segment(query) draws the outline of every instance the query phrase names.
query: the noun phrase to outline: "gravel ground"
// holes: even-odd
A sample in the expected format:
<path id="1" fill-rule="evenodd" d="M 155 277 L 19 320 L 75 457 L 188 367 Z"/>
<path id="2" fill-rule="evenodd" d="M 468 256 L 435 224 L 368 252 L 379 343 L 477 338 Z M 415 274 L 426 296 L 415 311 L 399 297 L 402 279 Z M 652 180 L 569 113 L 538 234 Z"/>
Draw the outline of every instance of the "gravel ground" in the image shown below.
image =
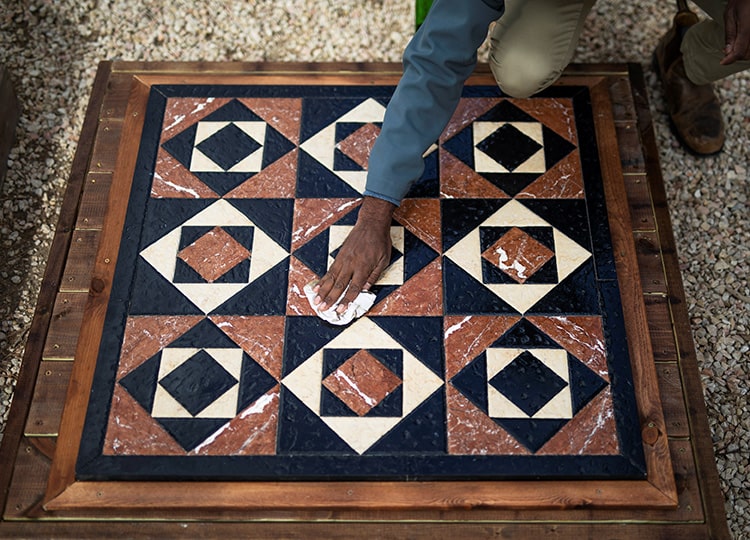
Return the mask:
<path id="1" fill-rule="evenodd" d="M 8 67 L 24 107 L 0 200 L 0 436 L 5 423 L 46 260 L 97 64 L 100 60 L 398 61 L 412 31 L 413 9 L 411 0 L 270 0 L 191 2 L 183 0 L 131 2 L 124 0 L 5 0 L 0 8 L 0 62 Z M 747 480 L 750 421 L 747 360 L 750 338 L 750 226 L 748 169 L 750 162 L 750 73 L 736 75 L 717 84 L 727 122 L 728 139 L 724 151 L 716 157 L 697 159 L 683 151 L 668 129 L 662 93 L 649 66 L 651 50 L 671 19 L 672 2 L 630 3 L 600 0 L 588 21 L 574 60 L 582 62 L 641 62 L 646 69 L 658 141 L 697 350 L 727 513 L 735 538 L 750 538 L 750 485 Z"/>

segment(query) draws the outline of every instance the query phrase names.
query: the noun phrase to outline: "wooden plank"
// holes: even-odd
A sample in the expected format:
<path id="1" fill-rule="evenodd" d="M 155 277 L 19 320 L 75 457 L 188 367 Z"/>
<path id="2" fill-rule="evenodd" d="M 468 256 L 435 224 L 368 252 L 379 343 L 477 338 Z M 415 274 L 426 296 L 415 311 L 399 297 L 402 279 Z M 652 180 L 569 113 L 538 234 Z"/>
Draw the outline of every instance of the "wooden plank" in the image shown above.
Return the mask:
<path id="1" fill-rule="evenodd" d="M 633 123 L 637 121 L 637 115 L 634 103 L 632 97 L 632 92 L 629 79 L 626 75 L 619 77 L 612 77 L 610 80 L 609 91 L 612 103 L 612 111 L 615 122 Z"/>
<path id="2" fill-rule="evenodd" d="M 656 226 L 655 222 L 653 205 L 651 200 L 648 180 L 646 174 L 632 174 L 624 176 L 624 182 L 630 208 L 631 218 L 633 225 L 634 231 L 655 231 Z"/>
<path id="3" fill-rule="evenodd" d="M 112 173 L 91 173 L 87 175 L 76 223 L 76 229 L 80 229 L 93 230 L 102 228 L 104 217 L 107 207 L 107 201 L 112 179 Z"/>
<path id="4" fill-rule="evenodd" d="M 645 294 L 667 294 L 667 288 L 661 249 L 658 236 L 656 232 L 636 232 L 634 235 L 639 268 L 641 269 L 641 286 Z"/>
<path id="5" fill-rule="evenodd" d="M 553 538 L 557 540 L 606 539 L 672 540 L 707 540 L 705 525 L 698 523 L 664 524 L 660 523 L 575 523 L 571 524 L 514 522 L 456 523 L 436 521 L 396 522 L 342 522 L 331 519 L 324 519 L 314 523 L 274 522 L 239 523 L 199 522 L 187 519 L 179 522 L 148 522 L 138 521 L 100 522 L 8 523 L 0 524 L 0 533 L 12 537 L 69 538 L 75 539 L 126 538 L 296 538 L 334 540 L 356 538 L 408 538 L 416 540 L 433 540 L 437 538 L 475 539 L 494 538 L 522 539 Z"/>
<path id="6" fill-rule="evenodd" d="M 70 292 L 87 292 L 90 287 L 94 261 L 99 241 L 100 231 L 96 230 L 78 230 L 77 228 L 74 232 L 62 281 L 60 287 L 61 293 Z"/>
<path id="7" fill-rule="evenodd" d="M 637 125 L 633 123 L 617 123 L 616 127 L 619 144 L 619 153 L 624 174 L 644 174 L 646 171 L 644 158 L 642 152 Z"/>
<path id="8" fill-rule="evenodd" d="M 100 121 L 98 133 L 91 156 L 90 167 L 89 172 L 110 172 L 114 171 L 117 155 L 118 142 L 120 141 L 122 129 L 122 120 L 105 118 Z"/>
<path id="9" fill-rule="evenodd" d="M 2 188 L 4 178 L 7 171 L 7 165 L 9 153 L 14 144 L 16 127 L 21 112 L 21 108 L 15 93 L 9 71 L 2 65 L 0 65 L 0 188 Z"/>
<path id="10" fill-rule="evenodd" d="M 675 497 L 675 486 L 672 474 L 666 437 L 666 429 L 662 413 L 645 308 L 643 304 L 643 291 L 640 285 L 640 259 L 633 248 L 632 227 L 622 176 L 622 168 L 617 156 L 618 140 L 614 134 L 609 93 L 604 83 L 591 88 L 592 102 L 596 104 L 595 123 L 612 240 L 633 375 L 633 381 L 644 438 L 644 446 L 649 482 L 660 489 L 669 497 Z"/>
<path id="11" fill-rule="evenodd" d="M 107 86 L 107 91 L 101 106 L 99 117 L 102 119 L 123 119 L 126 111 L 128 99 L 133 81 L 133 75 L 130 73 L 112 73 L 109 78 Z"/>
<path id="12" fill-rule="evenodd" d="M 657 295 L 647 295 L 643 297 L 649 323 L 649 327 L 655 362 L 677 362 L 678 357 L 669 302 L 666 297 Z"/>
<path id="13" fill-rule="evenodd" d="M 12 471 L 13 477 L 7 496 L 7 502 L 4 513 L 4 519 L 11 519 L 25 517 L 30 514 L 34 514 L 41 501 L 50 467 L 50 458 L 46 455 L 51 448 L 52 440 L 39 440 L 24 437 L 20 442 L 12 467 L 7 467 Z"/>
<path id="14" fill-rule="evenodd" d="M 35 436 L 56 436 L 58 433 L 68 385 L 72 371 L 72 362 L 57 362 L 43 361 L 40 366 L 38 377 L 25 429 L 25 435 L 30 437 Z"/>
<path id="15" fill-rule="evenodd" d="M 690 437 L 690 432 L 684 396 L 684 391 L 680 377 L 680 371 L 677 363 L 666 363 L 657 365 L 657 372 L 661 399 L 667 430 L 667 435 L 671 437 L 686 438 Z"/>
<path id="16" fill-rule="evenodd" d="M 72 360 L 75 356 L 76 349 L 83 320 L 83 310 L 89 293 L 79 292 L 77 293 L 61 293 L 57 296 L 49 327 L 49 330 L 42 354 L 42 358 L 46 360 Z"/>
<path id="17" fill-rule="evenodd" d="M 668 280 L 671 309 L 680 359 L 681 378 L 688 404 L 688 414 L 702 495 L 705 505 L 710 538 L 730 538 L 724 507 L 724 498 L 720 488 L 700 378 L 692 337 L 678 261 L 676 255 L 674 237 L 667 205 L 667 199 L 658 159 L 658 148 L 653 127 L 642 68 L 639 64 L 630 64 L 629 68 L 633 89 L 634 100 L 638 114 L 638 125 L 643 145 L 662 249 L 666 254 L 664 258 Z"/>
<path id="18" fill-rule="evenodd" d="M 34 317 L 31 324 L 12 404 L 0 449 L 0 464 L 12 463 L 15 458 L 22 435 L 29 406 L 37 376 L 37 372 L 53 310 L 55 299 L 61 278 L 72 231 L 76 219 L 77 207 L 97 127 L 96 112 L 100 106 L 111 67 L 109 63 L 103 63 L 97 73 L 71 170 L 56 231 L 49 254 L 48 264 L 41 285 Z M 5 466 L 0 468 L 0 507 L 4 507 L 13 468 Z"/>
<path id="19" fill-rule="evenodd" d="M 119 249 L 119 244 L 127 208 L 127 204 L 111 204 L 102 231 L 100 245 L 95 262 L 89 297 L 83 316 L 83 331 L 76 350 L 76 361 L 72 375 L 61 425 L 57 453 L 53 462 L 48 487 L 47 498 L 52 498 L 74 482 L 74 469 L 99 346 L 110 291 Z M 109 196 L 110 201 L 128 201 L 142 131 L 144 114 L 134 114 L 144 111 L 149 93 L 149 87 L 142 85 L 134 85 L 126 114 L 127 121 L 119 141 L 119 152 L 108 149 L 108 154 L 117 153 L 117 166 Z M 111 136 L 111 130 L 105 137 Z"/>

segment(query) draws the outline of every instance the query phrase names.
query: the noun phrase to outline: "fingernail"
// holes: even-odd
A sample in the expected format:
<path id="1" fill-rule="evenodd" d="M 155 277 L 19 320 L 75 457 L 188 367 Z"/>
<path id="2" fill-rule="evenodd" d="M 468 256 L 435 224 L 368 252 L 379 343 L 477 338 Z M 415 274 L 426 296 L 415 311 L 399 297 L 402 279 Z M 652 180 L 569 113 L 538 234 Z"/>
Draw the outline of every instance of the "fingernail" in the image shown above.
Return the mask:
<path id="1" fill-rule="evenodd" d="M 321 301 L 322 300 L 320 296 L 316 296 L 313 301 L 315 305 L 318 305 Z"/>
<path id="2" fill-rule="evenodd" d="M 325 311 L 327 308 L 327 304 L 324 302 L 320 304 L 319 305 L 318 307 L 320 311 Z"/>
<path id="3" fill-rule="evenodd" d="M 346 306 L 342 304 L 343 305 L 338 306 L 337 310 L 336 310 L 339 315 L 344 313 L 346 310 L 348 306 L 347 304 Z"/>

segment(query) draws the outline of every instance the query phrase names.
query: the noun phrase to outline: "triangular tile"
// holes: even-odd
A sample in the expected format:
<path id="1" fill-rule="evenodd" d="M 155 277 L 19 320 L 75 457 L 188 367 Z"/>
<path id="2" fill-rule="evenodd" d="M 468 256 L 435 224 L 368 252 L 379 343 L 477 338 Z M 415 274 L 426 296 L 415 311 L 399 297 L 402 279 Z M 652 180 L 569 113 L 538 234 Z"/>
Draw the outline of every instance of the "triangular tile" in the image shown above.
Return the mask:
<path id="1" fill-rule="evenodd" d="M 448 453 L 454 455 L 528 455 L 529 451 L 457 390 L 452 385 L 447 384 L 447 416 L 448 436 L 447 445 Z"/>
<path id="2" fill-rule="evenodd" d="M 142 260 L 138 260 L 136 267 L 136 276 L 131 291 L 129 314 L 136 316 L 160 315 L 167 311 L 175 315 L 202 315 L 203 311 L 197 307 L 191 302 L 149 264 Z"/>
<path id="3" fill-rule="evenodd" d="M 268 167 L 285 155 L 292 151 L 298 149 L 295 145 L 280 133 L 271 127 L 267 127 L 265 137 L 263 153 L 262 168 L 264 169 Z"/>
<path id="4" fill-rule="evenodd" d="M 224 121 L 228 122 L 249 121 L 263 121 L 260 117 L 250 110 L 237 99 L 231 99 L 229 102 L 204 118 L 203 121 L 220 122 Z"/>
<path id="5" fill-rule="evenodd" d="M 460 267 L 448 258 L 444 258 L 443 268 L 444 282 L 444 297 L 445 313 L 450 315 L 471 314 L 501 314 L 510 315 L 517 314 L 518 311 L 500 298 Z"/>
<path id="6" fill-rule="evenodd" d="M 507 200 L 489 199 L 473 199 L 469 200 L 453 199 L 443 199 L 441 203 L 441 208 L 443 227 L 443 252 L 448 250 L 508 202 Z"/>
<path id="7" fill-rule="evenodd" d="M 517 107 L 521 109 L 554 131 L 559 135 L 574 144 L 578 144 L 575 122 L 575 113 L 573 109 L 573 104 L 571 98 L 546 98 L 536 97 L 529 99 L 511 99 L 510 101 Z"/>
<path id="8" fill-rule="evenodd" d="M 184 455 L 185 451 L 162 426 L 157 423 L 128 393 L 124 388 L 116 385 L 113 391 L 113 395 L 109 417 L 109 422 L 102 450 L 102 455 Z"/>
<path id="9" fill-rule="evenodd" d="M 412 278 L 407 281 L 395 292 L 387 296 L 378 304 L 373 307 L 368 314 L 372 316 L 440 316 L 443 311 L 442 278 L 442 265 L 438 259 L 429 264 Z"/>
<path id="10" fill-rule="evenodd" d="M 386 316 L 384 317 L 372 317 L 371 320 L 397 341 L 427 367 L 442 379 L 442 375 L 444 371 L 442 342 L 433 338 L 439 335 L 442 327 L 442 317 L 394 317 Z"/>
<path id="11" fill-rule="evenodd" d="M 204 199 L 219 198 L 218 194 L 202 182 L 177 160 L 163 149 L 159 148 L 158 150 L 154 176 L 151 187 L 151 197 L 170 199 L 178 198 L 183 199 Z"/>
<path id="12" fill-rule="evenodd" d="M 574 416 L 597 395 L 601 390 L 607 386 L 607 381 L 588 368 L 580 361 L 571 355 L 569 355 L 569 364 L 570 390 L 572 398 L 572 408 Z"/>
<path id="13" fill-rule="evenodd" d="M 294 199 L 280 198 L 273 199 L 233 199 L 229 202 L 247 217 L 280 246 L 288 252 L 291 245 L 292 227 L 294 207 Z"/>
<path id="14" fill-rule="evenodd" d="M 600 298 L 597 289 L 593 262 L 590 260 L 584 263 L 530 308 L 525 312 L 529 315 L 544 315 L 557 316 L 569 313 L 577 313 L 587 315 L 593 315 L 601 312 Z"/>
<path id="15" fill-rule="evenodd" d="M 535 453 L 555 435 L 569 420 L 545 419 L 493 419 L 504 428 L 514 437 L 531 451 Z"/>
<path id="16" fill-rule="evenodd" d="M 148 412 L 152 411 L 154 401 L 154 397 L 161 363 L 160 354 L 157 354 L 120 379 L 119 384 L 126 389 L 131 396 Z"/>
<path id="17" fill-rule="evenodd" d="M 543 130 L 546 169 L 548 170 L 573 151 L 576 150 L 576 146 L 565 139 L 544 125 Z"/>
<path id="18" fill-rule="evenodd" d="M 147 316 L 145 317 L 128 317 L 125 327 L 123 341 L 118 368 L 118 379 L 135 369 L 145 361 L 149 359 L 204 319 L 204 316 Z"/>
<path id="19" fill-rule="evenodd" d="M 330 235 L 328 229 L 297 249 L 292 256 L 302 262 L 320 278 L 327 272 L 329 252 L 329 239 Z"/>
<path id="20" fill-rule="evenodd" d="M 500 98 L 463 98 L 459 100 L 457 108 L 449 121 L 441 136 L 441 141 L 449 139 L 483 115 L 499 103 Z"/>
<path id="21" fill-rule="evenodd" d="M 476 172 L 445 149 L 441 147 L 440 152 L 440 193 L 442 197 L 449 198 L 509 198 L 508 194 L 491 183 L 483 176 Z"/>
<path id="22" fill-rule="evenodd" d="M 237 344 L 232 341 L 228 336 L 217 327 L 215 323 L 208 319 L 203 319 L 200 323 L 192 328 L 177 339 L 170 345 L 173 348 L 195 348 L 199 349 L 206 348 L 236 348 Z"/>
<path id="23" fill-rule="evenodd" d="M 493 347 L 521 349 L 540 348 L 558 348 L 559 344 L 537 328 L 526 319 L 522 319 L 492 344 Z"/>
<path id="24" fill-rule="evenodd" d="M 404 199 L 394 213 L 394 218 L 422 241 L 436 251 L 441 251 L 441 219 L 440 202 L 436 199 Z"/>
<path id="25" fill-rule="evenodd" d="M 236 198 L 294 198 L 296 185 L 298 149 L 294 149 L 284 156 L 248 179 L 248 180 L 225 195 L 227 199 Z"/>
<path id="26" fill-rule="evenodd" d="M 424 454 L 437 453 L 441 454 L 445 451 L 446 443 L 446 427 L 444 419 L 445 403 L 444 393 L 441 388 L 433 394 L 377 442 L 371 446 L 365 454 L 386 453 L 392 455 L 396 455 L 404 453 L 420 453 Z"/>
<path id="27" fill-rule="evenodd" d="M 298 145 L 300 141 L 300 130 L 302 111 L 302 99 L 298 98 L 240 98 L 239 100 L 261 118 L 276 129 L 288 139 Z"/>
<path id="28" fill-rule="evenodd" d="M 278 428 L 278 452 L 285 454 L 319 454 L 356 455 L 349 445 L 344 441 L 314 413 L 286 388 L 282 386 L 281 393 L 281 401 L 280 420 Z M 324 475 L 324 471 L 319 471 Z"/>
<path id="29" fill-rule="evenodd" d="M 528 317 L 528 320 L 554 339 L 571 354 L 582 361 L 592 370 L 605 380 L 609 380 L 606 353 L 606 344 L 603 331 L 603 324 L 601 316 L 578 316 L 570 315 L 561 317 Z"/>
<path id="30" fill-rule="evenodd" d="M 324 346 L 343 332 L 346 329 L 328 324 L 316 316 L 308 317 L 301 316 L 287 318 L 286 325 L 284 355 L 282 374 L 284 376 L 288 375 Z"/>
<path id="31" fill-rule="evenodd" d="M 503 99 L 495 106 L 490 110 L 475 120 L 479 121 L 496 122 L 535 122 L 536 119 L 517 107 L 511 99 Z"/>
<path id="32" fill-rule="evenodd" d="M 361 193 L 348 184 L 305 151 L 300 151 L 298 159 L 298 177 L 296 195 L 299 198 L 361 198 Z"/>
<path id="33" fill-rule="evenodd" d="M 519 199 L 581 199 L 585 197 L 581 164 L 579 153 L 576 149 L 536 180 L 524 188 L 515 196 Z"/>
<path id="34" fill-rule="evenodd" d="M 454 376 L 450 379 L 450 383 L 484 413 L 488 414 L 488 390 L 487 367 L 487 356 L 483 351 L 480 355 L 473 359 L 470 363 Z"/>
<path id="35" fill-rule="evenodd" d="M 269 373 L 278 380 L 281 376 L 281 366 L 283 358 L 283 344 L 285 324 L 284 317 L 280 316 L 263 317 L 259 316 L 222 316 L 214 315 L 209 317 L 217 327 L 228 336 Z"/>
<path id="36" fill-rule="evenodd" d="M 616 455 L 620 454 L 619 440 L 610 390 L 606 389 L 593 400 L 539 450 L 537 455 Z"/>
<path id="37" fill-rule="evenodd" d="M 521 318 L 513 316 L 492 316 L 470 315 L 468 316 L 446 316 L 444 322 L 445 349 L 446 361 L 446 378 L 450 379 L 514 325 Z"/>
<path id="38" fill-rule="evenodd" d="M 157 420 L 171 436 L 187 451 L 191 451 L 202 442 L 215 432 L 223 425 L 227 423 L 229 419 L 203 418 L 164 418 Z"/>
<path id="39" fill-rule="evenodd" d="M 288 273 L 289 257 L 286 258 L 253 281 L 224 303 L 210 312 L 214 315 L 249 315 L 264 316 L 283 315 L 286 310 L 286 296 L 288 284 Z"/>
<path id="40" fill-rule="evenodd" d="M 189 126 L 194 124 L 209 115 L 229 102 L 231 98 L 211 98 L 201 97 L 197 98 L 185 97 L 168 98 L 165 109 L 160 143 L 169 139 Z"/>
<path id="41" fill-rule="evenodd" d="M 231 456 L 242 455 L 272 455 L 276 453 L 276 442 L 278 422 L 279 397 L 280 387 L 276 386 L 259 399 L 242 411 L 214 436 L 210 440 L 194 449 L 190 454 L 199 455 Z"/>
<path id="42" fill-rule="evenodd" d="M 298 260 L 295 256 L 290 257 L 289 276 L 289 286 L 287 298 L 287 303 L 286 316 L 314 316 L 315 314 L 304 292 L 304 286 L 314 280 L 320 277 L 306 265 Z"/>
<path id="43" fill-rule="evenodd" d="M 330 199 L 295 199 L 292 239 L 292 250 L 296 250 L 305 243 L 318 235 L 340 220 L 343 216 L 352 211 L 359 206 L 361 199 L 348 199 L 334 198 Z"/>

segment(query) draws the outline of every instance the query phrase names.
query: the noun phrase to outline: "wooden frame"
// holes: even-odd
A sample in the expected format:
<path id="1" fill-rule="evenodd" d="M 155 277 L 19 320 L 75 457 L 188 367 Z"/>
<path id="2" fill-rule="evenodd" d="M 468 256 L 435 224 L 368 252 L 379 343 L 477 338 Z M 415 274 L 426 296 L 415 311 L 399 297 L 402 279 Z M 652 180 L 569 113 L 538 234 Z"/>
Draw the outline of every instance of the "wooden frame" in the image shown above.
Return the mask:
<path id="1" fill-rule="evenodd" d="M 138 492 L 139 483 L 74 482 L 72 470 L 85 403 L 85 391 L 93 369 L 80 359 L 95 358 L 98 344 L 94 321 L 102 321 L 122 220 L 110 213 L 99 236 L 100 246 L 93 268 L 90 291 L 71 290 L 90 296 L 76 353 L 60 359 L 77 357 L 69 393 L 71 403 L 64 417 L 44 503 L 26 511 L 25 517 L 92 517 L 194 519 L 232 518 L 237 519 L 368 519 L 409 520 L 455 519 L 505 521 L 528 520 L 521 511 L 533 511 L 533 521 L 656 521 L 680 523 L 707 523 L 707 515 L 721 533 L 723 518 L 712 501 L 716 499 L 715 470 L 711 476 L 711 454 L 693 440 L 696 421 L 667 394 L 665 412 L 670 411 L 665 422 L 658 396 L 664 392 L 665 374 L 653 360 L 665 356 L 681 375 L 685 370 L 658 341 L 653 352 L 649 342 L 649 321 L 663 311 L 677 329 L 671 297 L 657 289 L 659 284 L 681 291 L 678 271 L 675 280 L 648 284 L 653 271 L 646 266 L 647 277 L 639 279 L 637 267 L 645 268 L 640 235 L 651 241 L 663 261 L 664 228 L 638 230 L 638 223 L 652 224 L 665 220 L 664 198 L 659 192 L 660 179 L 653 149 L 633 155 L 623 154 L 623 139 L 634 133 L 649 143 L 650 117 L 635 93 L 636 104 L 619 111 L 618 92 L 629 92 L 626 66 L 601 66 L 570 71 L 561 84 L 588 82 L 594 99 L 618 116 L 597 115 L 597 129 L 609 133 L 599 141 L 608 200 L 618 202 L 610 210 L 613 240 L 620 255 L 616 263 L 621 281 L 632 285 L 622 299 L 638 339 L 630 339 L 636 386 L 648 390 L 639 399 L 644 440 L 647 444 L 648 482 L 581 482 L 568 484 L 551 496 L 546 495 L 560 483 L 482 482 L 461 493 L 462 483 L 332 483 L 323 491 L 313 484 L 262 483 L 249 488 L 240 484 L 202 483 L 197 486 L 169 482 Z M 99 179 L 113 172 L 111 198 L 125 195 L 136 152 L 122 152 L 138 138 L 141 123 L 137 114 L 150 84 L 183 81 L 197 68 L 213 77 L 221 71 L 223 80 L 248 81 L 248 77 L 277 82 L 279 77 L 306 75 L 317 82 L 336 81 L 339 76 L 365 84 L 387 77 L 397 81 L 398 70 L 389 65 L 347 66 L 189 65 L 117 64 L 110 74 L 106 64 L 98 77 L 100 113 L 98 130 L 87 172 Z M 675 484 L 671 471 L 695 470 L 685 457 L 703 458 L 700 480 L 709 488 L 695 488 L 698 478 L 689 476 Z M 712 513 L 696 516 L 694 511 L 707 504 L 698 498 L 685 505 L 685 481 L 695 490 L 711 496 L 707 501 Z M 112 149 L 101 141 L 116 134 L 122 143 L 115 168 Z M 123 109 L 124 86 L 134 81 L 127 110 Z M 51 454 L 51 446 L 38 444 L 26 453 Z M 102 74 L 109 78 L 110 88 L 102 92 Z M 642 205 L 644 195 L 651 199 L 651 213 Z M 292 487 L 295 498 L 280 506 Z M 697 376 L 682 378 L 694 388 Z M 95 217 L 76 216 L 80 225 Z M 200 497 L 188 494 L 195 487 L 200 487 Z M 7 457 L 9 444 L 4 444 L 0 455 Z M 677 428 L 688 440 L 672 435 Z M 486 71 L 476 76 L 491 82 Z M 689 345 L 677 359 L 690 354 Z M 525 530 L 530 533 L 537 525 L 530 524 Z M 617 105 L 613 110 L 609 103 L 612 97 Z M 637 244 L 630 239 L 635 230 Z M 577 530 L 572 522 L 566 530 Z M 635 78 L 640 73 L 631 65 Z M 641 206 L 632 205 L 636 196 Z M 640 182 L 630 180 L 638 174 Z M 219 499 L 206 496 L 213 492 Z"/>

